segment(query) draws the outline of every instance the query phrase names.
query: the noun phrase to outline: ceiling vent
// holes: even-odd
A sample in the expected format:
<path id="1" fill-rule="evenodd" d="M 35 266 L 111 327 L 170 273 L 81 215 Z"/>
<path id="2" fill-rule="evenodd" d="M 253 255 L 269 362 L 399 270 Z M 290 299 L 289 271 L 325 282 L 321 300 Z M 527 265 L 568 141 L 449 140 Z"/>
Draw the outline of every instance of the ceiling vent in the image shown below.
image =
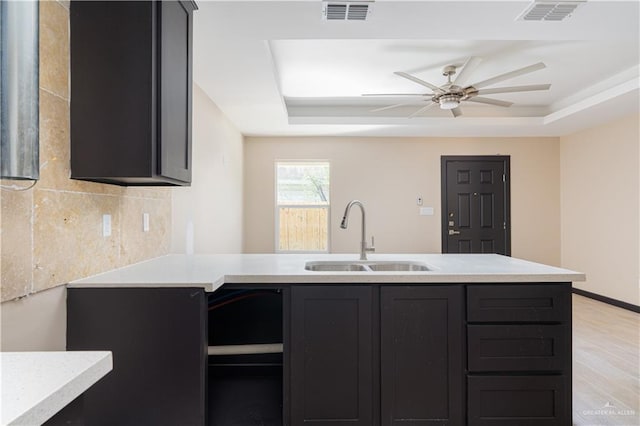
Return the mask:
<path id="1" fill-rule="evenodd" d="M 586 2 L 586 0 L 578 1 L 559 1 L 537 0 L 527 7 L 527 9 L 516 19 L 523 21 L 562 21 L 571 16 L 580 5 Z"/>
<path id="2" fill-rule="evenodd" d="M 362 21 L 366 20 L 371 11 L 371 5 L 372 1 L 335 2 L 323 2 L 323 19 L 331 21 Z"/>

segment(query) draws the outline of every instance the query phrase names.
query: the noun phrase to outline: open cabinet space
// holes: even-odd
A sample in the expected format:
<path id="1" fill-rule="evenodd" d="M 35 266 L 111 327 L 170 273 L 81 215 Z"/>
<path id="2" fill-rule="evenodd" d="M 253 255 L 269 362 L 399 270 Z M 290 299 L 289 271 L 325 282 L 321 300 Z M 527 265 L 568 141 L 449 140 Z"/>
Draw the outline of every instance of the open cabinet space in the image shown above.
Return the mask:
<path id="1" fill-rule="evenodd" d="M 208 424 L 212 426 L 217 425 L 250 425 L 279 426 L 283 424 L 283 296 L 280 289 L 239 289 L 221 289 L 208 296 L 208 362 L 207 366 L 208 380 Z"/>

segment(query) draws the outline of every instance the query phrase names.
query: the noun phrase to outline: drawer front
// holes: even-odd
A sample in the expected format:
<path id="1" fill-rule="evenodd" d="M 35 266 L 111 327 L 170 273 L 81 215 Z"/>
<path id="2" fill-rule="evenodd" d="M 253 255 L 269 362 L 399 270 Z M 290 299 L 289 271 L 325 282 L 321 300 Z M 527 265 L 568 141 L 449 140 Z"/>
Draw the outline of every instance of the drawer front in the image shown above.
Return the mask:
<path id="1" fill-rule="evenodd" d="M 571 424 L 571 407 L 567 391 L 568 382 L 565 376 L 469 376 L 468 381 L 468 426 L 566 426 Z"/>
<path id="2" fill-rule="evenodd" d="M 571 287 L 568 283 L 549 285 L 542 284 L 534 285 L 471 285 L 467 287 L 467 313 L 469 322 L 560 322 L 569 321 L 571 317 L 571 302 L 570 295 Z"/>
<path id="3" fill-rule="evenodd" d="M 468 350 L 468 369 L 473 372 L 550 371 L 561 371 L 568 368 L 567 362 L 570 358 L 570 346 L 568 325 L 537 325 L 471 325 L 467 326 Z"/>

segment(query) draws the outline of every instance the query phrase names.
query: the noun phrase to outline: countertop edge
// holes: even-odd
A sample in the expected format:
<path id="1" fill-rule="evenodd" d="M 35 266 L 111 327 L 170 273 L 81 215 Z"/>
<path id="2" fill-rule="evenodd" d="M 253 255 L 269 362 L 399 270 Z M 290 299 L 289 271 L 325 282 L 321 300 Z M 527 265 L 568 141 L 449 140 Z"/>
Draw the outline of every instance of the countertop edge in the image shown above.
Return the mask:
<path id="1" fill-rule="evenodd" d="M 224 284 L 224 282 L 214 282 L 144 282 L 108 283 L 104 282 L 94 283 L 87 283 L 75 282 L 69 283 L 65 286 L 71 289 L 94 288 L 163 288 L 201 288 L 208 292 L 213 292 Z"/>
<path id="2" fill-rule="evenodd" d="M 503 283 L 547 283 L 585 281 L 585 275 L 580 273 L 570 274 L 446 274 L 439 273 L 429 275 L 421 274 L 375 273 L 377 274 L 357 273 L 350 274 L 346 273 L 339 274 L 331 273 L 317 273 L 313 275 L 309 274 L 291 275 L 293 274 L 237 275 L 232 274 L 223 276 L 213 282 L 178 282 L 138 282 L 116 283 L 70 283 L 66 286 L 73 289 L 96 288 L 201 288 L 206 292 L 213 292 L 226 284 L 359 284 L 400 284 L 404 283 L 427 284 L 444 284 Z"/>
<path id="3" fill-rule="evenodd" d="M 299 254 L 245 254 L 189 255 L 174 254 L 164 256 L 71 282 L 66 286 L 71 289 L 79 288 L 201 288 L 211 293 L 225 284 L 296 284 L 403 283 L 532 283 L 585 281 L 585 274 L 570 270 L 496 254 L 377 254 L 369 261 L 413 261 L 426 264 L 428 271 L 308 271 L 305 267 L 309 261 L 352 262 L 358 255 L 348 254 L 303 255 Z"/>
<path id="4" fill-rule="evenodd" d="M 113 362 L 112 353 L 108 351 L 86 351 L 104 355 L 93 364 L 89 365 L 86 369 L 78 373 L 76 377 L 65 383 L 59 388 L 45 398 L 37 402 L 31 407 L 13 419 L 9 419 L 7 425 L 26 425 L 41 424 L 45 422 L 83 393 L 113 369 Z"/>

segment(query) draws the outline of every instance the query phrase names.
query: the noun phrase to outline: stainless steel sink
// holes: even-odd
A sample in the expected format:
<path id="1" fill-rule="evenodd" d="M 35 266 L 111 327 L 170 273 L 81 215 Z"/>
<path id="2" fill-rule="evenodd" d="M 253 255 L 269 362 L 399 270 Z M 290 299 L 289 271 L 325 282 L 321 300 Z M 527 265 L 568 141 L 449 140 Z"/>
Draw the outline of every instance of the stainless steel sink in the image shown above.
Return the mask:
<path id="1" fill-rule="evenodd" d="M 353 262 L 325 261 L 314 261 L 310 262 L 306 262 L 305 267 L 306 270 L 315 271 L 368 271 L 365 265 L 359 263 Z"/>
<path id="2" fill-rule="evenodd" d="M 430 271 L 429 267 L 424 263 L 412 261 L 310 261 L 305 263 L 305 269 L 311 271 L 339 272 L 343 271 L 350 272 L 377 272 L 410 271 Z"/>
<path id="3" fill-rule="evenodd" d="M 376 262 L 374 261 L 367 265 L 372 271 L 428 271 L 429 269 L 427 265 L 423 263 L 410 261 L 384 261 Z"/>

